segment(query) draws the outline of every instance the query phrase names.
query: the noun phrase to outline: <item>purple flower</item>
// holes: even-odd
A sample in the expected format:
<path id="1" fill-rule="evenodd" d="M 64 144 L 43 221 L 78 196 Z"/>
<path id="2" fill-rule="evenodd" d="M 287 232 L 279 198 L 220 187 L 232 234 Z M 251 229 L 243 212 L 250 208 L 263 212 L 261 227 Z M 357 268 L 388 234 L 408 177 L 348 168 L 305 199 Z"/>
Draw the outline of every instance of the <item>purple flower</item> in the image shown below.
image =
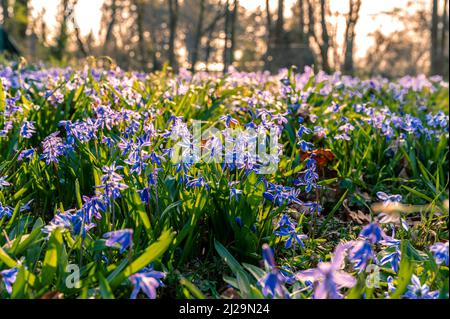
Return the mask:
<path id="1" fill-rule="evenodd" d="M 339 290 L 342 288 L 352 288 L 356 283 L 356 279 L 349 274 L 343 271 L 342 269 L 347 250 L 353 245 L 352 241 L 347 243 L 339 244 L 336 248 L 334 254 L 330 262 L 320 262 L 316 268 L 303 271 L 296 274 L 296 278 L 304 282 L 310 281 L 315 283 L 314 293 L 313 295 L 314 299 L 339 299 L 343 297 Z"/>
<path id="2" fill-rule="evenodd" d="M 4 217 L 5 216 L 9 218 L 11 217 L 13 213 L 13 209 L 11 207 L 7 206 L 3 206 L 1 202 L 0 203 L 0 219 Z"/>
<path id="3" fill-rule="evenodd" d="M 359 235 L 359 236 L 368 240 L 373 244 L 377 243 L 383 239 L 387 237 L 383 230 L 381 229 L 377 223 L 371 223 L 363 228 Z"/>
<path id="4" fill-rule="evenodd" d="M 225 122 L 226 127 L 229 127 L 231 122 L 232 123 L 236 126 L 239 122 L 230 115 L 228 113 L 227 115 L 221 116 L 220 119 L 221 121 Z"/>
<path id="5" fill-rule="evenodd" d="M 6 290 L 10 295 L 12 292 L 12 287 L 16 280 L 17 275 L 19 270 L 15 267 L 10 269 L 1 271 L 0 273 L 0 277 L 2 278 L 5 285 Z"/>
<path id="6" fill-rule="evenodd" d="M 237 201 L 239 201 L 239 195 L 241 195 L 243 191 L 241 190 L 235 189 L 237 188 L 232 187 L 231 189 L 230 187 L 230 199 L 236 198 L 234 199 Z"/>
<path id="7" fill-rule="evenodd" d="M 290 220 L 288 215 L 284 214 L 280 220 L 280 221 L 277 228 L 278 230 L 274 232 L 275 235 L 283 237 L 287 237 L 285 244 L 285 248 L 289 249 L 293 246 L 295 250 L 295 243 L 296 243 L 300 244 L 301 248 L 305 246 L 302 240 L 308 238 L 307 236 L 302 234 L 298 234 L 294 223 Z"/>
<path id="8" fill-rule="evenodd" d="M 80 236 L 85 237 L 88 231 L 95 227 L 96 225 L 90 222 L 87 217 L 84 210 L 82 209 L 72 213 L 69 211 L 55 215 L 48 225 L 45 226 L 41 231 L 49 235 L 56 229 L 69 230 L 72 236 Z"/>
<path id="9" fill-rule="evenodd" d="M 21 160 L 30 158 L 35 154 L 35 150 L 33 149 L 28 149 L 21 151 L 21 152 L 18 157 L 18 161 L 22 161 Z"/>
<path id="10" fill-rule="evenodd" d="M 141 290 L 149 299 L 156 299 L 157 294 L 155 290 L 159 287 L 164 287 L 164 285 L 161 280 L 161 279 L 165 278 L 165 273 L 157 271 L 154 271 L 151 266 L 144 269 L 137 273 L 130 276 L 129 279 L 134 286 L 134 288 L 130 297 L 132 299 L 136 299 L 138 294 Z"/>
<path id="11" fill-rule="evenodd" d="M 207 182 L 203 177 L 198 177 L 200 178 L 189 180 L 186 184 L 187 187 L 201 188 L 202 187 L 206 188 L 208 191 L 210 188 L 210 187 Z"/>
<path id="12" fill-rule="evenodd" d="M 436 291 L 430 292 L 430 287 L 426 284 L 422 285 L 419 278 L 415 275 L 412 275 L 411 281 L 411 285 L 408 285 L 408 289 L 404 296 L 405 298 L 410 299 L 437 299 L 439 295 L 439 291 Z"/>
<path id="13" fill-rule="evenodd" d="M 121 191 L 127 189 L 128 187 L 127 185 L 122 183 L 123 177 L 115 172 L 118 170 L 124 168 L 121 166 L 117 166 L 114 161 L 111 166 L 104 166 L 102 170 L 105 174 L 101 176 L 102 185 L 96 187 L 104 190 L 106 195 L 113 200 L 121 196 Z"/>
<path id="14" fill-rule="evenodd" d="M 305 134 L 311 134 L 312 132 L 312 130 L 308 128 L 303 125 L 300 125 L 300 127 L 298 131 L 297 130 L 297 135 L 301 140 L 303 136 Z"/>
<path id="15" fill-rule="evenodd" d="M 313 144 L 309 142 L 303 141 L 305 140 L 300 140 L 298 143 L 298 144 L 300 148 L 303 152 L 311 151 L 314 147 L 314 144 Z"/>
<path id="16" fill-rule="evenodd" d="M 0 176 L 0 190 L 4 190 L 3 189 L 10 186 L 10 183 L 5 180 L 9 177 L 7 176 Z"/>
<path id="17" fill-rule="evenodd" d="M 377 194 L 376 194 L 379 199 L 385 202 L 399 202 L 402 200 L 402 196 L 398 194 L 393 195 L 389 195 L 385 193 L 380 191 L 381 192 L 377 192 Z"/>
<path id="18" fill-rule="evenodd" d="M 437 264 L 439 265 L 443 264 L 447 266 L 449 265 L 449 243 L 448 241 L 444 243 L 437 243 L 430 247 L 430 249 L 433 254 Z"/>
<path id="19" fill-rule="evenodd" d="M 25 121 L 22 125 L 20 131 L 20 136 L 21 136 L 25 138 L 30 139 L 36 131 L 36 129 L 34 125 L 35 123 L 34 121 L 28 122 L 30 121 Z"/>
<path id="20" fill-rule="evenodd" d="M 278 296 L 284 298 L 288 298 L 289 295 L 284 285 L 286 281 L 285 277 L 281 274 L 279 270 L 276 266 L 274 257 L 272 249 L 266 244 L 263 245 L 262 253 L 265 264 L 268 270 L 267 274 L 258 281 L 262 288 L 262 292 L 265 297 L 269 296 L 274 297 Z"/>
<path id="21" fill-rule="evenodd" d="M 58 136 L 60 132 L 55 132 L 46 137 L 42 143 L 43 151 L 43 153 L 40 158 L 45 160 L 47 165 L 48 165 L 53 162 L 58 164 L 58 158 L 66 153 L 66 146 L 62 143 L 62 139 Z"/>
<path id="22" fill-rule="evenodd" d="M 120 253 L 123 253 L 127 248 L 132 246 L 133 229 L 125 229 L 123 230 L 109 232 L 103 235 L 103 238 L 107 239 L 105 245 L 108 247 L 114 247 L 118 246 L 120 249 Z"/>
<path id="23" fill-rule="evenodd" d="M 350 253 L 350 256 L 349 256 L 351 260 L 354 264 L 354 268 L 358 270 L 361 272 L 365 270 L 370 260 L 375 260 L 375 255 L 374 253 L 370 242 L 366 240 L 360 240 L 355 242 L 354 246 Z"/>

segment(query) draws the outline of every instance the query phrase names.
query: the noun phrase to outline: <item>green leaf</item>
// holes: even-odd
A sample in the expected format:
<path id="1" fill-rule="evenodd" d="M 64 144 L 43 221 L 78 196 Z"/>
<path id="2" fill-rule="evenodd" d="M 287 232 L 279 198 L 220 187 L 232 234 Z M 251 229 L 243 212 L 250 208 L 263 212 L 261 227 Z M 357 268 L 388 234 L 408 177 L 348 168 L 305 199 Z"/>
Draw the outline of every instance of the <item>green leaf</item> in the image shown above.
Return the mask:
<path id="1" fill-rule="evenodd" d="M 115 288 L 128 277 L 137 272 L 162 256 L 169 247 L 173 240 L 175 233 L 170 230 L 166 230 L 159 238 L 156 242 L 151 245 L 145 250 L 143 254 L 136 259 L 110 282 L 111 287 Z"/>
<path id="2" fill-rule="evenodd" d="M 14 267 L 14 266 L 18 263 L 13 259 L 4 251 L 2 247 L 0 247 L 0 262 L 4 262 L 3 263 L 10 268 Z"/>
<path id="3" fill-rule="evenodd" d="M 98 271 L 97 276 L 99 283 L 100 293 L 103 299 L 115 299 L 114 295 L 110 286 L 108 282 L 103 275 L 99 272 Z"/>
<path id="4" fill-rule="evenodd" d="M 49 240 L 46 253 L 44 258 L 42 272 L 40 276 L 41 282 L 43 286 L 49 285 L 52 281 L 56 273 L 59 264 L 58 259 L 61 254 L 63 242 L 63 238 L 60 229 L 56 229 L 52 234 Z"/>
<path id="5" fill-rule="evenodd" d="M 391 299 L 399 299 L 403 295 L 407 288 L 407 287 L 411 280 L 414 270 L 414 265 L 411 261 L 408 256 L 407 249 L 407 240 L 402 245 L 402 250 L 401 254 L 402 258 L 400 263 L 399 270 L 396 287 L 395 291 L 391 295 Z"/>
<path id="6" fill-rule="evenodd" d="M 193 296 L 198 299 L 206 299 L 206 298 L 202 292 L 192 283 L 187 280 L 188 279 L 182 278 L 181 277 L 180 284 L 185 287 L 186 287 Z"/>

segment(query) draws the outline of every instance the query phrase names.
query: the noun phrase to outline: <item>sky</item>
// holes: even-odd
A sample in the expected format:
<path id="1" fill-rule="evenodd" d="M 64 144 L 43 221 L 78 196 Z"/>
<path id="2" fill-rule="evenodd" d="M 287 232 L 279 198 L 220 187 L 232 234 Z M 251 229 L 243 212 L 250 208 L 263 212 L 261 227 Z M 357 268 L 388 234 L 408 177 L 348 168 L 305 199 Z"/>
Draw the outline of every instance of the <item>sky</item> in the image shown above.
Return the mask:
<path id="1" fill-rule="evenodd" d="M 388 11 L 396 7 L 405 8 L 408 0 L 363 0 L 360 13 L 360 18 L 356 28 L 356 57 L 363 57 L 368 49 L 373 43 L 369 35 L 372 32 L 379 29 L 388 34 L 402 27 L 391 18 L 384 15 L 379 14 L 385 11 Z M 82 35 L 87 35 L 91 30 L 94 34 L 98 34 L 100 28 L 101 14 L 101 6 L 105 0 L 79 0 L 74 13 Z M 46 11 L 46 21 L 50 28 L 55 27 L 56 23 L 55 17 L 59 6 L 60 0 L 32 0 L 31 2 L 34 9 L 34 14 L 41 12 L 44 7 Z M 346 13 L 348 9 L 348 0 L 331 0 L 331 12 L 335 12 Z M 260 6 L 265 6 L 265 0 L 240 0 L 241 5 L 249 9 L 254 9 Z M 292 6 L 297 0 L 286 0 L 286 16 L 290 15 Z M 342 17 L 338 24 L 338 34 L 342 36 L 345 28 L 345 21 Z M 270 0 L 272 8 L 276 8 L 278 0 Z"/>

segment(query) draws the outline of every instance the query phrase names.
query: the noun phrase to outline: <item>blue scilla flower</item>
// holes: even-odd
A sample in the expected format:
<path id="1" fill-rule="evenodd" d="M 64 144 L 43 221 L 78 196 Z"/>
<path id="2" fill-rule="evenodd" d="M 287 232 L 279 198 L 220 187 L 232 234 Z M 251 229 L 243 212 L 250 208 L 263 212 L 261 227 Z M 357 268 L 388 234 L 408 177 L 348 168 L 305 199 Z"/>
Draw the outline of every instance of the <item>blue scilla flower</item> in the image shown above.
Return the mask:
<path id="1" fill-rule="evenodd" d="M 365 270 L 368 264 L 372 260 L 377 260 L 373 250 L 370 242 L 366 240 L 360 240 L 356 241 L 350 253 L 349 258 L 353 263 L 355 269 L 361 272 Z"/>
<path id="2" fill-rule="evenodd" d="M 25 121 L 22 125 L 20 131 L 20 136 L 25 138 L 29 139 L 36 133 L 36 129 L 34 125 L 36 123 L 33 121 Z"/>
<path id="3" fill-rule="evenodd" d="M 388 246 L 387 250 L 387 254 L 380 260 L 380 265 L 384 265 L 388 263 L 390 264 L 392 270 L 397 273 L 399 269 L 399 265 L 401 260 L 401 251 L 400 247 L 401 241 L 394 238 L 395 234 L 395 227 L 391 227 L 393 228 L 392 234 L 392 237 L 388 237 L 386 236 L 384 240 L 380 241 L 380 243 L 386 246 Z"/>
<path id="4" fill-rule="evenodd" d="M 296 203 L 300 205 L 303 203 L 297 198 L 301 191 L 291 187 L 269 183 L 266 183 L 266 190 L 263 194 L 263 197 L 268 200 L 274 202 L 277 206 L 281 206 L 285 204 L 288 205 L 292 203 Z"/>
<path id="5" fill-rule="evenodd" d="M 312 132 L 312 130 L 303 125 L 300 125 L 300 127 L 298 131 L 297 130 L 297 135 L 301 140 L 303 136 L 305 134 L 311 134 Z"/>
<path id="6" fill-rule="evenodd" d="M 371 223 L 363 228 L 360 233 L 359 236 L 366 239 L 371 243 L 374 244 L 379 242 L 383 239 L 387 237 L 383 230 L 380 228 L 379 224 L 375 223 Z"/>
<path id="7" fill-rule="evenodd" d="M 83 202 L 82 208 L 84 211 L 87 217 L 87 221 L 90 223 L 93 218 L 100 219 L 102 218 L 101 213 L 106 211 L 106 204 L 104 199 L 100 196 L 95 196 L 91 197 L 83 196 Z"/>
<path id="8" fill-rule="evenodd" d="M 350 141 L 351 139 L 351 137 L 346 133 L 342 133 L 344 134 L 339 134 L 334 136 L 334 139 L 339 140 L 343 140 Z"/>
<path id="9" fill-rule="evenodd" d="M 72 236 L 80 236 L 85 237 L 88 231 L 97 226 L 93 223 L 89 222 L 85 213 L 82 209 L 72 214 L 73 210 L 62 213 L 56 214 L 50 222 L 49 224 L 42 228 L 42 232 L 48 234 L 48 238 L 50 237 L 51 233 L 57 229 L 64 231 L 69 231 Z"/>
<path id="10" fill-rule="evenodd" d="M 42 143 L 43 152 L 40 158 L 45 160 L 47 165 L 50 165 L 52 162 L 58 164 L 59 160 L 59 157 L 63 156 L 66 153 L 67 147 L 62 141 L 62 139 L 58 136 L 60 132 L 55 132 L 46 137 Z"/>
<path id="11" fill-rule="evenodd" d="M 206 180 L 201 176 L 199 178 L 190 180 L 186 184 L 187 187 L 197 188 L 201 188 L 203 187 L 208 190 L 210 189 L 210 187 Z"/>
<path id="12" fill-rule="evenodd" d="M 130 299 L 136 299 L 139 292 L 141 291 L 150 299 L 156 299 L 157 294 L 156 289 L 160 287 L 164 287 L 162 280 L 166 276 L 165 273 L 153 270 L 152 266 L 143 269 L 137 273 L 132 275 L 128 278 L 134 286 L 134 288 L 131 294 Z"/>
<path id="13" fill-rule="evenodd" d="M 276 266 L 275 261 L 273 249 L 268 245 L 266 244 L 265 243 L 262 247 L 262 252 L 263 260 L 265 264 L 269 269 Z"/>
<path id="14" fill-rule="evenodd" d="M 430 249 L 433 254 L 437 264 L 439 265 L 443 264 L 447 266 L 449 266 L 449 243 L 448 241 L 444 243 L 437 243 L 430 247 Z"/>
<path id="15" fill-rule="evenodd" d="M 113 200 L 119 198 L 121 195 L 121 191 L 127 189 L 128 187 L 126 184 L 122 183 L 123 177 L 115 172 L 118 170 L 124 168 L 121 166 L 117 166 L 115 161 L 109 166 L 104 166 L 102 169 L 104 173 L 101 177 L 102 184 L 96 187 L 104 190 L 106 195 Z"/>
<path id="16" fill-rule="evenodd" d="M 149 188 L 145 188 L 141 190 L 137 190 L 137 191 L 140 196 L 140 200 L 141 198 L 142 203 L 147 204 L 150 202 L 151 195 L 150 192 Z"/>
<path id="17" fill-rule="evenodd" d="M 241 190 L 237 189 L 233 187 L 231 188 L 230 189 L 230 200 L 234 198 L 237 201 L 239 201 L 239 196 L 244 192 Z"/>
<path id="18" fill-rule="evenodd" d="M 302 234 L 298 234 L 296 229 L 296 225 L 292 222 L 287 214 L 284 214 L 280 220 L 278 224 L 277 229 L 274 233 L 274 235 L 282 237 L 287 237 L 285 244 L 285 248 L 290 249 L 288 248 L 294 247 L 295 250 L 295 244 L 298 243 L 301 247 L 305 247 L 303 240 L 307 238 L 307 236 Z"/>
<path id="19" fill-rule="evenodd" d="M 258 281 L 261 286 L 263 295 L 266 297 L 270 296 L 270 297 L 274 298 L 278 296 L 284 298 L 289 298 L 289 294 L 284 286 L 285 281 L 285 277 L 280 273 L 278 269 L 272 269 L 263 277 Z"/>
<path id="20" fill-rule="evenodd" d="M 300 140 L 298 143 L 298 145 L 303 152 L 311 151 L 314 148 L 314 144 L 313 144 L 309 142 L 303 141 L 305 140 Z"/>
<path id="21" fill-rule="evenodd" d="M 352 276 L 342 270 L 347 251 L 351 248 L 353 244 L 351 241 L 347 243 L 342 243 L 337 246 L 330 262 L 320 262 L 316 268 L 301 271 L 296 274 L 296 279 L 305 282 L 311 282 L 315 283 L 313 297 L 315 299 L 339 299 L 344 298 L 340 292 L 341 288 L 352 288 L 356 283 L 356 279 Z"/>
<path id="22" fill-rule="evenodd" d="M 133 229 L 124 229 L 122 230 L 114 231 L 103 234 L 103 238 L 107 239 L 105 243 L 106 247 L 117 247 L 120 249 L 120 253 L 122 253 L 127 249 L 132 246 Z"/>
<path id="23" fill-rule="evenodd" d="M 417 276 L 413 274 L 411 280 L 411 284 L 407 287 L 408 289 L 406 293 L 405 293 L 403 297 L 409 299 L 437 299 L 439 295 L 439 291 L 430 291 L 429 285 L 425 284 L 421 284 L 420 280 Z"/>
<path id="24" fill-rule="evenodd" d="M 399 249 L 395 248 L 393 252 L 389 253 L 380 260 L 380 265 L 384 265 L 388 263 L 390 264 L 393 271 L 397 273 L 399 269 L 399 266 L 401 258 L 401 252 Z"/>
<path id="25" fill-rule="evenodd" d="M 263 277 L 258 280 L 259 285 L 262 287 L 262 292 L 265 297 L 269 296 L 273 298 L 277 297 L 288 298 L 289 295 L 284 285 L 286 281 L 284 276 L 280 272 L 276 265 L 273 251 L 267 244 L 263 244 L 262 251 L 263 258 L 267 272 Z"/>
<path id="26" fill-rule="evenodd" d="M 13 209 L 10 207 L 5 205 L 5 207 L 0 201 L 0 219 L 6 216 L 6 217 L 10 218 L 11 217 L 13 213 Z"/>
<path id="27" fill-rule="evenodd" d="M 31 158 L 35 153 L 35 150 L 33 149 L 28 149 L 21 151 L 18 157 L 18 161 L 22 161 L 22 160 Z"/>
<path id="28" fill-rule="evenodd" d="M 385 193 L 380 191 L 381 192 L 377 192 L 377 197 L 384 202 L 399 202 L 402 200 L 402 196 L 398 194 L 393 195 L 389 195 Z"/>
<path id="29" fill-rule="evenodd" d="M 12 288 L 16 280 L 16 279 L 19 269 L 16 267 L 13 268 L 1 271 L 0 274 L 0 279 L 1 277 L 3 281 L 7 292 L 10 294 L 12 293 Z"/>
<path id="30" fill-rule="evenodd" d="M 235 218 L 235 221 L 237 225 L 241 228 L 244 226 L 242 219 L 239 215 L 238 217 Z"/>
<path id="31" fill-rule="evenodd" d="M 9 177 L 7 176 L 0 176 L 0 190 L 6 189 L 5 188 L 10 186 L 10 183 L 5 180 Z"/>
<path id="32" fill-rule="evenodd" d="M 310 201 L 308 202 L 303 202 L 301 206 L 303 211 L 308 214 L 312 214 L 317 213 L 319 216 L 324 208 L 317 202 Z"/>
<path id="33" fill-rule="evenodd" d="M 225 122 L 226 127 L 229 127 L 232 122 L 233 124 L 236 125 L 239 123 L 238 120 L 234 119 L 231 115 L 227 114 L 228 115 L 221 116 L 220 119 L 221 121 Z"/>

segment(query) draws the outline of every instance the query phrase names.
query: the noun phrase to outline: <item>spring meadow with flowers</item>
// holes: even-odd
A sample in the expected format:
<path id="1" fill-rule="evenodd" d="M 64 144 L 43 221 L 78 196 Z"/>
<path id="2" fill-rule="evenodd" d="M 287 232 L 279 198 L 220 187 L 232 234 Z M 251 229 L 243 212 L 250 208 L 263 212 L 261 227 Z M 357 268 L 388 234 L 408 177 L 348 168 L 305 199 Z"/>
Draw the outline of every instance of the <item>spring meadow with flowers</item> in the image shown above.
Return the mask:
<path id="1" fill-rule="evenodd" d="M 367 79 L 313 71 L 310 67 L 283 69 L 278 72 L 239 72 L 233 69 L 225 76 L 200 72 L 193 74 L 183 69 L 175 74 L 168 69 L 152 73 L 126 72 L 117 67 L 99 68 L 93 63 L 77 68 L 50 68 L 18 62 L 0 67 L 0 298 L 119 298 L 193 298 L 380 299 L 427 299 L 448 298 L 449 280 L 448 214 L 449 210 L 448 82 L 439 77 L 415 76 L 389 80 L 379 77 Z M 215 134 L 195 134 L 194 123 L 204 132 L 214 127 Z M 259 136 L 256 153 L 252 151 L 253 131 Z M 225 159 L 211 161 L 223 154 Z"/>

